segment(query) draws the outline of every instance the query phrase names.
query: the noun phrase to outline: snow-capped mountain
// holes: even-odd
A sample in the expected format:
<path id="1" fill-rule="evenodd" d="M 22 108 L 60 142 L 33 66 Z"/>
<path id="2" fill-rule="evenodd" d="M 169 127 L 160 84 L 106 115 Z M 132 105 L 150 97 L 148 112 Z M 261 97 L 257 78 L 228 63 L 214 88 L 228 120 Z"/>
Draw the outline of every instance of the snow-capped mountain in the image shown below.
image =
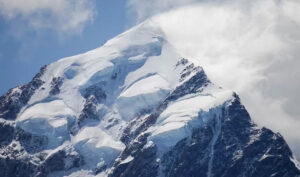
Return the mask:
<path id="1" fill-rule="evenodd" d="M 268 176 L 281 177 L 295 177 L 300 175 L 299 167 L 288 146 L 281 135 L 266 128 L 260 128 L 253 123 L 236 93 L 213 84 L 205 74 L 204 70 L 179 54 L 166 39 L 163 33 L 150 22 L 145 22 L 114 38 L 101 47 L 77 56 L 65 58 L 41 68 L 40 72 L 28 84 L 14 88 L 0 98 L 0 177 L 44 177 L 76 176 L 143 177 L 167 176 L 190 177 L 264 177 Z"/>

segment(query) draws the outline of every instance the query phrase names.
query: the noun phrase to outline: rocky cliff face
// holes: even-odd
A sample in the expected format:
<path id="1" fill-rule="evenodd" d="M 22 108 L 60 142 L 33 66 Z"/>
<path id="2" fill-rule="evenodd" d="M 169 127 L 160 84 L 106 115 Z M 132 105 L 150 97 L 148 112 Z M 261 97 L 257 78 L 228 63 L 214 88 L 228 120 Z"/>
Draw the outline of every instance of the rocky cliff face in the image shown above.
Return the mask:
<path id="1" fill-rule="evenodd" d="M 102 47 L 80 55 L 63 59 L 43 67 L 30 83 L 10 90 L 0 98 L 0 177 L 89 176 L 130 177 L 134 176 L 149 177 L 157 176 L 233 177 L 263 177 L 267 176 L 296 177 L 300 175 L 300 171 L 290 149 L 281 135 L 266 128 L 260 128 L 253 123 L 237 94 L 213 84 L 208 78 L 201 67 L 180 56 L 160 31 L 147 21 L 109 41 Z"/>

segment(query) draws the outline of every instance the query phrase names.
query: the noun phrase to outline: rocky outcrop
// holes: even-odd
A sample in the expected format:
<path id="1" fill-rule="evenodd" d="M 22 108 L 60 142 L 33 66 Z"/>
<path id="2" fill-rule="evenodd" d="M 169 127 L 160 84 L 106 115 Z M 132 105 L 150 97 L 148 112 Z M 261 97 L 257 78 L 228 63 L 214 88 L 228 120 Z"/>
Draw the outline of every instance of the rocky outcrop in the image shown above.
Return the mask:
<path id="1" fill-rule="evenodd" d="M 192 135 L 178 143 L 175 147 L 163 156 L 162 163 L 162 172 L 167 176 L 177 177 L 181 176 L 202 177 L 200 176 L 216 177 L 220 176 L 229 177 L 233 176 L 240 177 L 244 176 L 251 177 L 257 177 L 274 176 L 278 177 L 289 176 L 296 176 L 300 175 L 299 171 L 291 161 L 292 155 L 291 151 L 281 136 L 265 128 L 259 129 L 252 123 L 248 114 L 244 107 L 240 103 L 237 96 L 232 104 L 226 108 L 224 108 L 221 116 L 217 117 L 208 124 L 201 128 L 194 130 Z"/>
<path id="2" fill-rule="evenodd" d="M 14 88 L 10 89 L 6 94 L 0 97 L 0 118 L 3 118 L 9 120 L 14 120 L 22 107 L 25 106 L 31 97 L 35 92 L 35 90 L 39 89 L 43 84 L 44 82 L 41 78 L 47 67 L 48 66 L 45 66 L 41 68 L 39 73 L 32 79 L 32 81 L 27 84 Z"/>
<path id="3" fill-rule="evenodd" d="M 153 177 L 269 177 L 296 177 L 300 175 L 291 151 L 281 135 L 266 128 L 259 128 L 252 122 L 248 113 L 235 93 L 217 86 L 210 81 L 202 68 L 183 58 L 165 38 L 163 33 L 151 24 L 144 23 L 107 42 L 104 46 L 86 53 L 66 58 L 42 68 L 40 72 L 28 84 L 12 89 L 0 98 L 0 177 L 40 177 L 53 176 L 57 177 L 68 176 Z"/>
<path id="4" fill-rule="evenodd" d="M 237 95 L 234 95 L 234 100 L 228 105 L 224 104 L 221 115 L 215 115 L 213 120 L 201 127 L 194 129 L 190 137 L 187 137 L 178 142 L 173 148 L 161 156 L 156 152 L 156 145 L 147 143 L 147 133 L 140 132 L 140 134 L 130 142 L 115 164 L 113 170 L 109 177 L 123 176 L 121 177 L 138 176 L 154 176 L 179 177 L 183 176 L 198 177 L 220 177 L 218 176 L 230 177 L 234 176 L 239 177 L 247 176 L 248 177 L 263 177 L 267 176 L 286 177 L 296 177 L 300 175 L 300 171 L 290 159 L 292 158 L 292 153 L 282 136 L 274 133 L 270 130 L 266 128 L 258 128 L 251 120 L 249 115 L 244 107 L 241 103 Z M 127 158 L 133 159 L 125 164 Z M 203 118 L 200 115 L 199 119 Z"/>
<path id="5" fill-rule="evenodd" d="M 49 91 L 49 95 L 56 95 L 60 93 L 60 88 L 63 83 L 63 78 L 61 77 L 54 77 L 51 82 L 50 84 L 51 86 L 51 90 Z"/>
<path id="6" fill-rule="evenodd" d="M 44 152 L 40 152 L 33 154 L 28 154 L 26 150 L 16 142 L 11 144 L 11 145 L 1 149 L 0 154 L 0 172 L 1 176 L 6 177 L 46 177 L 50 173 L 57 171 L 63 170 L 64 171 L 81 166 L 82 166 L 84 162 L 81 156 L 75 151 L 73 147 L 67 146 L 50 154 Z"/>

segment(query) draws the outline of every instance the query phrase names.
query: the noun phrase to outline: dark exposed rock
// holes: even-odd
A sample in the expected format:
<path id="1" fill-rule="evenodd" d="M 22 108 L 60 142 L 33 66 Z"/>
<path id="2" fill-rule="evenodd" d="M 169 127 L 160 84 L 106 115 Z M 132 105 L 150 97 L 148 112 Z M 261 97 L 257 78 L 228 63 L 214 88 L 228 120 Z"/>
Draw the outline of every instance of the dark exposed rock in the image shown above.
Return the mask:
<path id="1" fill-rule="evenodd" d="M 220 177 L 218 176 L 230 177 L 234 176 L 239 177 L 245 176 L 249 177 L 280 176 L 286 176 L 295 177 L 300 175 L 299 171 L 289 159 L 292 155 L 290 150 L 281 136 L 265 128 L 257 129 L 251 121 L 247 112 L 239 102 L 238 97 L 229 108 L 221 115 L 221 125 L 217 140 L 212 148 L 210 145 L 215 135 L 213 129 L 215 122 L 211 121 L 208 125 L 195 130 L 189 139 L 185 139 L 180 142 L 170 151 L 165 155 L 162 162 L 165 167 L 164 171 L 167 176 L 177 177 L 181 176 L 202 177 L 211 176 Z M 211 153 L 213 149 L 213 155 Z"/>
<path id="2" fill-rule="evenodd" d="M 121 138 L 121 141 L 126 144 L 135 138 L 135 137 L 155 123 L 160 114 L 166 109 L 169 103 L 169 102 L 174 101 L 179 98 L 188 94 L 195 93 L 201 89 L 202 88 L 208 85 L 210 82 L 207 77 L 203 70 L 202 69 L 199 71 L 187 81 L 182 84 L 175 89 L 155 110 L 153 110 L 152 114 L 151 114 L 143 120 L 135 130 L 136 131 L 131 131 L 133 126 L 135 126 L 136 122 L 136 119 L 129 123 L 129 124 L 124 130 L 123 134 Z"/>
<path id="3" fill-rule="evenodd" d="M 65 152 L 67 151 L 63 149 L 64 150 L 60 150 L 53 154 L 44 161 L 43 167 L 47 173 L 53 172 L 56 171 L 66 170 L 70 169 L 74 167 L 78 167 L 83 164 L 83 160 L 79 154 L 77 152 L 71 151 L 72 153 Z"/>
<path id="4" fill-rule="evenodd" d="M 46 66 L 45 66 L 41 68 L 39 73 L 34 77 L 32 81 L 27 84 L 11 89 L 4 95 L 0 97 L 0 117 L 9 120 L 14 120 L 22 107 L 26 104 L 37 89 L 43 85 L 44 81 L 41 80 L 41 77 L 44 73 L 46 69 Z"/>
<path id="5" fill-rule="evenodd" d="M 97 101 L 95 97 L 94 96 L 90 96 L 86 101 L 84 105 L 84 107 L 78 119 L 78 123 L 80 127 L 82 123 L 87 119 L 91 119 L 98 120 L 99 118 L 99 116 L 97 108 Z"/>
<path id="6" fill-rule="evenodd" d="M 147 141 L 148 134 L 139 135 L 146 130 L 155 123 L 160 114 L 164 111 L 167 106 L 169 102 L 173 101 L 187 94 L 193 93 L 197 92 L 201 88 L 206 86 L 210 81 L 207 78 L 205 74 L 202 69 L 187 81 L 177 88 L 167 97 L 163 103 L 159 105 L 157 109 L 151 114 L 143 120 L 139 120 L 139 126 L 132 132 L 132 127 L 138 122 L 134 119 L 125 129 L 121 138 L 121 141 L 127 145 L 125 149 L 120 156 L 120 159 L 123 160 L 129 157 L 130 155 L 134 157 L 134 160 L 130 164 L 134 163 L 136 166 L 140 164 L 144 164 L 140 158 L 140 156 L 143 157 L 145 152 L 141 150 L 146 145 Z M 114 164 L 115 169 L 111 176 L 122 176 L 139 175 L 144 176 L 151 175 L 156 177 L 158 165 L 156 161 L 156 150 L 155 146 L 152 146 L 153 156 L 148 158 L 147 160 L 143 159 L 147 162 L 148 169 L 149 171 L 140 171 L 134 174 L 128 172 L 131 171 L 136 171 L 130 167 L 129 168 L 128 164 L 122 164 L 119 166 L 120 161 Z"/>
<path id="7" fill-rule="evenodd" d="M 104 127 L 106 128 L 104 129 L 109 129 L 114 126 L 118 124 L 119 123 L 119 119 L 117 119 L 113 118 L 113 119 L 108 120 L 108 125 Z"/>
<path id="8" fill-rule="evenodd" d="M 13 138 L 14 134 L 14 128 L 13 126 L 9 124 L 4 122 L 0 122 L 0 149 L 3 146 L 8 146 L 6 145 L 10 144 L 14 137 Z"/>
<path id="9" fill-rule="evenodd" d="M 35 153 L 39 152 L 47 147 L 48 142 L 48 138 L 45 136 L 41 135 L 37 135 L 30 133 L 26 132 L 23 130 L 19 128 L 16 128 L 15 140 L 20 142 L 20 143 L 28 153 Z"/>
<path id="10" fill-rule="evenodd" d="M 0 171 L 1 177 L 46 177 L 46 175 L 39 166 L 28 161 L 26 162 L 16 159 L 7 157 L 9 158 L 0 158 Z"/>
<path id="11" fill-rule="evenodd" d="M 181 73 L 180 85 L 171 93 L 155 108 L 151 108 L 141 111 L 139 117 L 131 121 L 124 130 L 121 140 L 126 146 L 113 164 L 99 163 L 96 168 L 90 169 L 95 175 L 108 169 L 112 169 L 108 175 L 110 177 L 152 177 L 156 176 L 177 177 L 187 176 L 192 177 L 263 177 L 267 176 L 284 177 L 296 177 L 300 175 L 300 171 L 296 168 L 294 163 L 290 159 L 293 154 L 280 134 L 276 134 L 265 128 L 260 129 L 252 122 L 248 113 L 235 93 L 233 99 L 220 106 L 211 109 L 211 121 L 203 123 L 203 125 L 194 128 L 189 136 L 182 139 L 174 146 L 161 153 L 155 143 L 148 141 L 150 134 L 146 131 L 156 123 L 157 119 L 170 103 L 190 94 L 200 93 L 210 82 L 201 67 L 197 67 L 183 58 L 176 64 L 175 68 L 180 65 L 185 66 Z M 40 88 L 44 82 L 40 79 L 46 67 L 28 84 L 11 90 L 5 95 L 0 98 L 0 117 L 6 119 L 0 121 L 0 177 L 44 177 L 51 173 L 58 171 L 65 171 L 80 167 L 84 164 L 83 158 L 71 145 L 60 147 L 48 154 L 48 151 L 42 151 L 47 148 L 48 140 L 46 136 L 38 135 L 24 131 L 16 126 L 14 121 L 6 121 L 10 119 L 15 119 L 20 110 L 28 101 L 36 89 Z M 121 91 L 119 83 L 123 84 L 127 74 L 143 65 L 144 61 L 131 65 L 120 57 L 112 61 L 116 67 L 107 75 L 95 74 L 90 81 L 94 81 L 102 77 L 108 77 L 108 79 L 80 90 L 81 95 L 85 98 L 84 106 L 78 118 L 74 124 L 69 126 L 71 134 L 76 134 L 84 126 L 94 121 L 84 122 L 88 120 L 94 120 L 97 124 L 101 119 L 101 112 L 112 103 L 116 96 Z M 60 88 L 64 82 L 62 77 L 54 77 L 51 83 L 50 95 L 60 94 Z M 162 52 L 158 44 L 148 45 L 144 58 L 154 54 L 146 52 L 155 50 L 154 55 L 158 55 Z M 125 51 L 127 57 L 137 56 L 143 49 L 139 46 L 135 46 Z M 109 119 L 105 128 L 108 129 L 122 120 L 117 117 Z M 75 74 L 75 70 L 67 73 L 66 77 L 71 80 Z M 203 115 L 199 113 L 198 120 L 202 119 Z"/>
<path id="12" fill-rule="evenodd" d="M 63 170 L 67 170 L 81 166 L 84 163 L 82 157 L 72 148 L 67 147 L 63 149 L 59 150 L 48 156 L 48 155 L 42 152 L 33 155 L 29 155 L 21 151 L 15 150 L 9 146 L 8 146 L 5 154 L 1 153 L 0 160 L 0 173 L 1 177 L 46 177 L 50 173 L 57 171 Z"/>
<path id="13" fill-rule="evenodd" d="M 190 62 L 186 59 L 184 58 L 183 58 L 177 62 L 175 67 L 178 67 L 179 65 L 183 65 L 183 66 L 187 64 L 188 63 Z"/>
<path id="14" fill-rule="evenodd" d="M 212 120 L 204 125 L 194 129 L 190 137 L 185 138 L 180 141 L 171 149 L 163 155 L 160 164 L 153 159 L 159 158 L 154 150 L 151 154 L 143 152 L 144 147 L 146 147 L 147 139 L 148 135 L 143 133 L 147 128 L 146 127 L 134 135 L 127 135 L 135 138 L 127 138 L 125 142 L 127 143 L 126 149 L 122 153 L 114 165 L 114 170 L 110 175 L 111 177 L 118 176 L 128 177 L 131 176 L 146 176 L 151 173 L 151 175 L 156 176 L 158 172 L 158 166 L 160 166 L 162 176 L 171 177 L 180 177 L 184 176 L 195 177 L 230 177 L 234 176 L 239 177 L 263 177 L 267 176 L 286 177 L 296 177 L 300 176 L 300 172 L 290 158 L 292 158 L 292 153 L 282 136 L 274 133 L 270 130 L 265 128 L 260 129 L 252 122 L 248 113 L 241 103 L 238 96 L 234 93 L 234 98 L 230 104 L 225 103 L 221 110 L 221 115 L 216 114 Z M 128 163 L 121 163 L 130 156 L 135 157 Z M 151 115 L 153 119 L 160 115 Z M 143 124 L 142 126 L 149 126 L 151 124 Z M 145 156 L 148 158 L 140 159 Z"/>
<path id="15" fill-rule="evenodd" d="M 158 172 L 159 163 L 156 159 L 156 153 L 157 149 L 155 145 L 153 144 L 154 145 L 144 146 L 147 142 L 147 135 L 141 135 L 136 142 L 133 142 L 129 145 L 126 148 L 120 156 L 120 160 L 116 162 L 114 166 L 115 166 L 113 173 L 109 174 L 109 177 L 125 177 L 129 176 L 144 177 L 150 177 L 157 176 Z M 121 162 L 127 158 L 133 158 L 131 161 L 124 163 Z"/>
<path id="16" fill-rule="evenodd" d="M 202 68 L 198 66 L 199 67 L 195 67 L 193 63 L 189 65 L 181 72 L 180 82 L 181 81 L 183 81 L 184 80 L 194 72 L 200 71 Z"/>
<path id="17" fill-rule="evenodd" d="M 101 84 L 96 84 L 94 85 L 93 85 L 81 90 L 81 95 L 86 99 L 85 102 L 84 106 L 78 118 L 75 123 L 71 126 L 70 131 L 70 133 L 74 135 L 77 134 L 78 130 L 83 126 L 86 120 L 99 120 L 100 118 L 100 114 L 98 108 L 97 110 L 97 105 L 104 102 L 105 101 L 107 96 L 105 92 L 102 88 Z"/>
<path id="18" fill-rule="evenodd" d="M 175 89 L 167 98 L 166 101 L 171 102 L 169 101 L 173 101 L 185 95 L 194 93 L 201 92 L 201 90 L 199 89 L 203 88 L 209 84 L 210 82 L 205 73 L 203 70 L 204 69 L 199 69 L 199 71 L 187 81 L 182 84 Z"/>
<path id="19" fill-rule="evenodd" d="M 0 121 L 0 134 L 1 132 L 0 141 L 0 177 L 46 177 L 48 173 L 60 170 L 67 170 L 72 168 L 81 166 L 83 164 L 83 160 L 81 156 L 71 147 L 67 147 L 57 151 L 48 157 L 48 155 L 42 151 L 47 148 L 48 140 L 46 136 L 38 135 L 33 134 L 25 131 L 20 128 L 15 126 L 13 122 L 5 121 Z"/>
<path id="20" fill-rule="evenodd" d="M 63 78 L 61 77 L 54 77 L 51 82 L 50 84 L 51 86 L 51 90 L 49 92 L 50 95 L 56 95 L 60 93 L 60 87 L 62 86 L 63 82 Z"/>
<path id="21" fill-rule="evenodd" d="M 82 96 L 87 99 L 94 99 L 99 103 L 100 103 L 105 100 L 107 96 L 105 92 L 102 88 L 101 85 L 93 85 L 88 87 L 83 91 L 82 92 Z M 92 98 L 89 97 L 94 97 Z"/>
<path id="22" fill-rule="evenodd" d="M 181 75 L 179 81 L 181 82 L 183 81 L 189 76 L 193 73 L 196 73 L 201 71 L 203 69 L 199 66 L 195 66 L 194 63 L 190 63 L 188 59 L 183 58 L 177 62 L 175 66 L 175 68 L 176 68 L 181 65 L 183 66 L 187 66 L 180 72 Z"/>

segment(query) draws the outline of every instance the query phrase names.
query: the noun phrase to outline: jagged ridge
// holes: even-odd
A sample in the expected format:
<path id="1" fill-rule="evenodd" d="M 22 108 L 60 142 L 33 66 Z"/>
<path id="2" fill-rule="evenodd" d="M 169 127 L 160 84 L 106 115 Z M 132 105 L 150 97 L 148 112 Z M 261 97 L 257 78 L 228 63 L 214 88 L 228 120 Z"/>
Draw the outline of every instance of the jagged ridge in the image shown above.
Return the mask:
<path id="1" fill-rule="evenodd" d="M 265 128 L 258 128 L 251 120 L 249 115 L 236 94 L 213 84 L 207 77 L 203 69 L 181 56 L 165 38 L 163 33 L 150 22 L 146 22 L 107 42 L 104 46 L 80 55 L 63 59 L 42 68 L 30 83 L 13 89 L 0 98 L 0 133 L 5 136 L 0 136 L 0 174 L 5 177 L 18 176 L 26 177 L 37 176 L 122 176 L 126 177 L 137 176 L 210 176 L 287 176 L 291 177 L 300 175 L 300 171 L 295 165 L 292 153 L 282 137 Z"/>

